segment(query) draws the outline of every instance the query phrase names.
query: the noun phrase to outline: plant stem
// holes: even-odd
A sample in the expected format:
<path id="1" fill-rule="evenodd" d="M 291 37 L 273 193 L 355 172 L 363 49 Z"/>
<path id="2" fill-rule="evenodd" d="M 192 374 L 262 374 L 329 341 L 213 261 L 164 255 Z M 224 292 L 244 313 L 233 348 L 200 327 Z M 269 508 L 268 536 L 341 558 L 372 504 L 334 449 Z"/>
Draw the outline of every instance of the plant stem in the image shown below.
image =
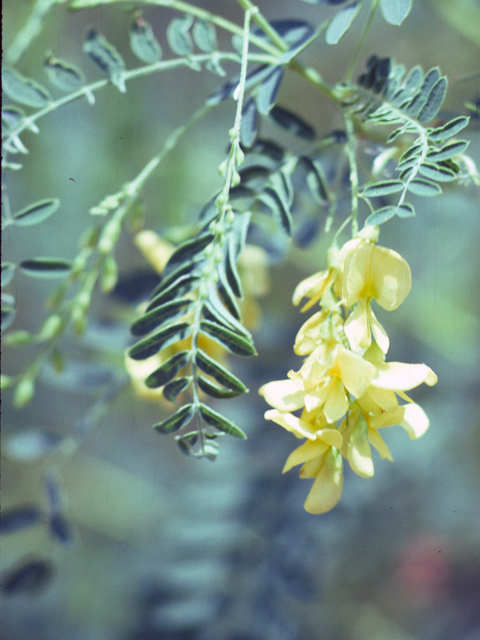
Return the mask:
<path id="1" fill-rule="evenodd" d="M 357 45 L 356 49 L 351 62 L 345 75 L 344 80 L 346 82 L 351 82 L 352 77 L 361 51 L 365 42 L 367 36 L 372 24 L 374 16 L 379 4 L 380 0 L 372 0 L 372 3 L 369 17 L 362 34 Z"/>
<path id="2" fill-rule="evenodd" d="M 358 169 L 356 161 L 356 138 L 352 119 L 346 110 L 343 115 L 347 137 L 346 151 L 349 163 L 350 171 L 351 195 L 351 217 L 352 223 L 351 227 L 352 231 L 352 238 L 358 233 Z"/>

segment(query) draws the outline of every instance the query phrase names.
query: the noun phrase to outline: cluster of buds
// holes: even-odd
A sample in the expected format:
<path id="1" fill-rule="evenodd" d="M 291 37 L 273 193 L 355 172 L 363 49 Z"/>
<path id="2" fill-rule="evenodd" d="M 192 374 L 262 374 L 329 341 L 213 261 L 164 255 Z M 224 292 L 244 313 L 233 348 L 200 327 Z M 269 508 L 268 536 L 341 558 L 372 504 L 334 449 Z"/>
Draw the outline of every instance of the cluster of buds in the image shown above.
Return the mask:
<path id="1" fill-rule="evenodd" d="M 380 434 L 381 428 L 396 425 L 403 426 L 412 440 L 419 437 L 428 429 L 429 421 L 421 407 L 413 402 L 405 393 L 423 383 L 434 385 L 438 378 L 427 365 L 384 361 L 390 344 L 387 333 L 376 317 L 371 306 L 373 298 L 384 310 L 393 311 L 404 301 L 411 287 L 411 273 L 408 263 L 395 251 L 377 245 L 378 228 L 368 226 L 339 250 L 330 250 L 328 258 L 329 269 L 313 275 L 300 283 L 294 292 L 293 301 L 296 305 L 304 298 L 309 299 L 301 311 L 305 311 L 319 302 L 321 308 L 304 323 L 297 335 L 294 348 L 296 355 L 307 356 L 299 371 L 290 371 L 286 380 L 269 382 L 259 390 L 272 409 L 266 412 L 265 419 L 273 421 L 306 441 L 291 453 L 286 462 L 283 473 L 301 463 L 300 478 L 315 478 L 304 506 L 308 512 L 316 514 L 327 512 L 338 503 L 343 489 L 343 460 L 347 459 L 353 471 L 362 477 L 369 478 L 374 474 L 371 447 L 375 448 L 382 458 L 392 459 L 389 449 Z M 398 397 L 407 403 L 399 404 Z"/>

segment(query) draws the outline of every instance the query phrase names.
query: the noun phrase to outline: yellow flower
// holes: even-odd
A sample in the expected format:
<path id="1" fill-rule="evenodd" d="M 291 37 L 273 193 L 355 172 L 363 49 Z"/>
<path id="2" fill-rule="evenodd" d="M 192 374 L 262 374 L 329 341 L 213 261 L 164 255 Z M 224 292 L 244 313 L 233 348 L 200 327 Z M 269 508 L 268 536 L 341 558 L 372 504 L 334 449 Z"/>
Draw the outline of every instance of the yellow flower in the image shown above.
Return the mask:
<path id="1" fill-rule="evenodd" d="M 403 301 L 410 291 L 411 285 L 411 273 L 408 263 L 397 253 L 390 249 L 378 246 L 368 241 L 362 241 L 350 249 L 345 258 L 342 285 L 342 300 L 345 307 L 357 306 L 347 319 L 344 328 L 352 349 L 367 348 L 371 345 L 371 332 L 384 353 L 388 352 L 389 342 L 387 334 L 376 318 L 370 306 L 373 297 L 381 307 L 389 311 L 396 309 Z"/>

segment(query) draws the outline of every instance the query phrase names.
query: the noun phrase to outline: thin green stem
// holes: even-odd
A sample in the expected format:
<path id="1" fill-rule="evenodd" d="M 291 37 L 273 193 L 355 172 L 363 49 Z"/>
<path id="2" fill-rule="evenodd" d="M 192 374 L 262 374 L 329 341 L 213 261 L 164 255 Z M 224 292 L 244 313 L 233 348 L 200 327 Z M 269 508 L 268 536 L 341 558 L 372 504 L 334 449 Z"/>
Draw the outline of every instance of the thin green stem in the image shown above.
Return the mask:
<path id="1" fill-rule="evenodd" d="M 5 57 L 7 63 L 13 65 L 17 63 L 21 57 L 36 38 L 42 30 L 44 20 L 51 9 L 64 0 L 37 0 L 33 6 L 30 14 L 24 26 L 18 33 L 15 39 L 6 52 Z"/>
<path id="2" fill-rule="evenodd" d="M 354 54 L 350 64 L 344 78 L 344 82 L 350 82 L 352 78 L 360 54 L 372 24 L 374 16 L 379 5 L 380 0 L 372 0 L 372 3 L 369 17 L 358 43 Z"/>
<path id="3" fill-rule="evenodd" d="M 352 238 L 358 233 L 358 187 L 359 183 L 358 174 L 358 169 L 356 159 L 356 138 L 354 128 L 353 121 L 350 115 L 347 111 L 344 111 L 344 120 L 347 137 L 346 149 L 350 170 L 351 198 L 351 202 Z"/>

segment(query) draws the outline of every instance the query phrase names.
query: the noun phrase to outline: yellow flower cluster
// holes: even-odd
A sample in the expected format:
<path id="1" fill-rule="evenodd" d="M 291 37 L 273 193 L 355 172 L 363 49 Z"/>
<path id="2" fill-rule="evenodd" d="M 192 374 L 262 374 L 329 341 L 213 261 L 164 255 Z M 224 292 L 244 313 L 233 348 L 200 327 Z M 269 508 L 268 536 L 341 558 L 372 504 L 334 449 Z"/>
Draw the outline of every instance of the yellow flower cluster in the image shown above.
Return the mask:
<path id="1" fill-rule="evenodd" d="M 270 382 L 260 389 L 260 393 L 273 408 L 265 413 L 265 419 L 273 421 L 306 441 L 288 456 L 283 472 L 301 464 L 300 478 L 315 478 L 304 506 L 308 512 L 316 514 L 327 512 L 338 503 L 343 489 L 343 459 L 347 459 L 354 472 L 367 479 L 374 474 L 371 447 L 375 448 L 382 458 L 393 459 L 379 432 L 380 428 L 400 424 L 413 440 L 419 437 L 428 429 L 429 422 L 425 412 L 404 393 L 423 383 L 434 385 L 438 378 L 426 364 L 409 364 L 384 361 L 389 345 L 388 336 L 372 310 L 371 304 L 373 299 L 383 308 L 390 311 L 396 309 L 403 301 L 411 288 L 411 272 L 407 263 L 396 251 L 376 245 L 377 233 L 374 227 L 366 227 L 358 236 L 346 243 L 341 251 L 329 251 L 329 269 L 315 274 L 300 283 L 294 292 L 293 301 L 297 305 L 304 297 L 309 299 L 301 311 L 307 310 L 319 301 L 321 309 L 304 323 L 297 335 L 294 348 L 296 355 L 307 356 L 299 371 L 289 371 L 287 380 Z M 397 396 L 405 400 L 408 404 L 399 405 Z"/>

